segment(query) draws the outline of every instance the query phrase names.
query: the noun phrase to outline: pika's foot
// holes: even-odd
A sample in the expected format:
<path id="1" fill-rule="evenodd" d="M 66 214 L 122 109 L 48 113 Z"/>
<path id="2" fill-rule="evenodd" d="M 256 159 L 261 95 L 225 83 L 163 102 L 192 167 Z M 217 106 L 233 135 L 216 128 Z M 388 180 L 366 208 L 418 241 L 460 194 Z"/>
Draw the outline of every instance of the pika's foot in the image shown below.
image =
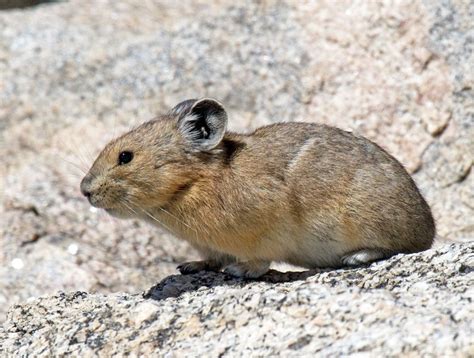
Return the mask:
<path id="1" fill-rule="evenodd" d="M 212 260 L 203 260 L 201 261 L 194 261 L 186 262 L 177 266 L 177 268 L 180 272 L 182 275 L 197 273 L 203 271 L 213 271 L 217 272 L 218 271 L 222 268 L 222 264 Z"/>
<path id="2" fill-rule="evenodd" d="M 388 255 L 379 250 L 375 249 L 365 249 L 358 251 L 354 252 L 347 255 L 342 258 L 342 263 L 347 266 L 359 266 L 368 264 L 374 261 L 380 260 Z"/>
<path id="3" fill-rule="evenodd" d="M 265 274 L 269 270 L 270 262 L 264 261 L 248 261 L 244 262 L 234 263 L 225 267 L 224 272 L 233 276 L 243 278 L 257 278 Z"/>

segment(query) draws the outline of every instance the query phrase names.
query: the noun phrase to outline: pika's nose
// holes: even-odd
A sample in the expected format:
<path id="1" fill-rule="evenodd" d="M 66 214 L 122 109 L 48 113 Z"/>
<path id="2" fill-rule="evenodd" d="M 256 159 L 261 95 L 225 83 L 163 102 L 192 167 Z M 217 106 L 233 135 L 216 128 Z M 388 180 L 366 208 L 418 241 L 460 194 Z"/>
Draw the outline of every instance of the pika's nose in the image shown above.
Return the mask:
<path id="1" fill-rule="evenodd" d="M 80 190 L 83 195 L 90 201 L 91 193 L 90 189 L 91 177 L 89 176 L 85 176 L 81 182 L 80 186 Z"/>

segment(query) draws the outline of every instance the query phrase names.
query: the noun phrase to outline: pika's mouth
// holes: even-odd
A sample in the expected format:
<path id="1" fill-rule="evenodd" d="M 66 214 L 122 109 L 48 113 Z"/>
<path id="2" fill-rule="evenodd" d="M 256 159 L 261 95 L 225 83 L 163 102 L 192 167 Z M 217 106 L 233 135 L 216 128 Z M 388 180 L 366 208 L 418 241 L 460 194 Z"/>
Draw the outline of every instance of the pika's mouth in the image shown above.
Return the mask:
<path id="1" fill-rule="evenodd" d="M 90 195 L 88 198 L 90 205 L 98 209 L 102 209 L 108 212 L 114 210 L 120 210 L 116 208 L 117 204 L 112 200 L 103 197 L 98 195 Z"/>
<path id="2" fill-rule="evenodd" d="M 114 217 L 121 218 L 129 218 L 131 217 L 131 213 L 125 210 L 123 210 L 116 208 L 104 208 L 105 211 L 110 215 Z"/>
<path id="3" fill-rule="evenodd" d="M 90 193 L 86 193 L 89 195 L 86 195 L 87 199 L 92 207 L 99 209 L 103 209 L 107 210 L 107 209 L 100 199 L 99 201 L 98 198 Z"/>
<path id="4" fill-rule="evenodd" d="M 103 208 L 103 210 L 105 210 L 108 214 L 112 215 L 117 214 L 123 212 L 122 210 L 115 208 Z"/>

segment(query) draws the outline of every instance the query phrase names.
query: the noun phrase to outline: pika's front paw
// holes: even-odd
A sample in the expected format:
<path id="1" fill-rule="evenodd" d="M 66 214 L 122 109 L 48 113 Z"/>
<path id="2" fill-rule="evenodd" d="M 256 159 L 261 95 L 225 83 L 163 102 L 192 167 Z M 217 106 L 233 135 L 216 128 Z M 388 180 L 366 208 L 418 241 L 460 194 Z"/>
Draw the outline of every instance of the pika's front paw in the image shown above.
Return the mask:
<path id="1" fill-rule="evenodd" d="M 180 273 L 184 275 L 197 273 L 203 271 L 219 271 L 222 267 L 221 265 L 216 262 L 208 260 L 204 260 L 202 261 L 194 261 L 186 262 L 177 266 L 177 268 L 180 272 Z"/>
<path id="2" fill-rule="evenodd" d="M 250 261 L 246 262 L 235 263 L 225 267 L 224 272 L 233 276 L 241 278 L 257 278 L 265 274 L 269 270 L 270 262 L 264 261 Z"/>

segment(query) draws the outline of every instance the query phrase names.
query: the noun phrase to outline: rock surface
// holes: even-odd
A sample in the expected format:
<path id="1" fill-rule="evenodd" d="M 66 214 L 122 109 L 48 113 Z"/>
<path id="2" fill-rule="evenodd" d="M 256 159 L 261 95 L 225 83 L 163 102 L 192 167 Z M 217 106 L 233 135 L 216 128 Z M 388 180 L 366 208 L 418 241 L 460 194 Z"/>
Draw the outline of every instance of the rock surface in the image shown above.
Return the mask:
<path id="1" fill-rule="evenodd" d="M 366 268 L 288 274 L 284 275 L 273 272 L 262 281 L 246 282 L 233 279 L 223 274 L 211 273 L 187 276 L 171 276 L 143 295 L 118 294 L 106 295 L 79 292 L 38 298 L 11 308 L 4 329 L 0 331 L 1 355 L 61 356 L 65 355 L 86 356 L 96 355 L 109 356 L 131 353 L 135 355 L 184 356 L 311 356 L 315 353 L 322 356 L 337 356 L 360 353 L 375 356 L 472 356 L 474 352 L 474 243 L 457 244 L 412 255 L 400 255 Z"/>
<path id="2" fill-rule="evenodd" d="M 91 209 L 78 191 L 79 181 L 102 146 L 119 133 L 162 112 L 184 98 L 214 96 L 228 107 L 231 129 L 245 131 L 270 122 L 303 120 L 327 123 L 364 134 L 390 151 L 409 169 L 431 205 L 437 222 L 440 245 L 448 240 L 468 242 L 474 238 L 474 177 L 471 170 L 474 150 L 474 27 L 474 2 L 455 0 L 382 2 L 322 1 L 308 3 L 281 1 L 238 3 L 227 1 L 181 1 L 99 0 L 84 6 L 83 0 L 70 0 L 18 10 L 0 11 L 0 147 L 2 155 L 0 186 L 0 323 L 11 304 L 58 291 L 138 292 L 173 273 L 177 264 L 196 255 L 187 245 L 154 228 L 136 221 L 117 221 Z M 137 296 L 105 296 L 88 294 L 83 302 L 119 302 L 121 297 L 138 301 Z M 268 288 L 265 284 L 244 285 L 261 298 Z M 372 292 L 353 289 L 361 303 Z M 399 305 L 395 312 L 406 315 L 417 311 L 414 306 L 404 313 Z M 298 328 L 299 345 L 304 346 L 303 328 Z M 444 340 L 449 330 L 435 333 Z M 285 286 L 271 288 L 279 292 Z M 317 287 L 324 292 L 334 289 Z M 221 280 L 211 275 L 208 280 Z"/>

